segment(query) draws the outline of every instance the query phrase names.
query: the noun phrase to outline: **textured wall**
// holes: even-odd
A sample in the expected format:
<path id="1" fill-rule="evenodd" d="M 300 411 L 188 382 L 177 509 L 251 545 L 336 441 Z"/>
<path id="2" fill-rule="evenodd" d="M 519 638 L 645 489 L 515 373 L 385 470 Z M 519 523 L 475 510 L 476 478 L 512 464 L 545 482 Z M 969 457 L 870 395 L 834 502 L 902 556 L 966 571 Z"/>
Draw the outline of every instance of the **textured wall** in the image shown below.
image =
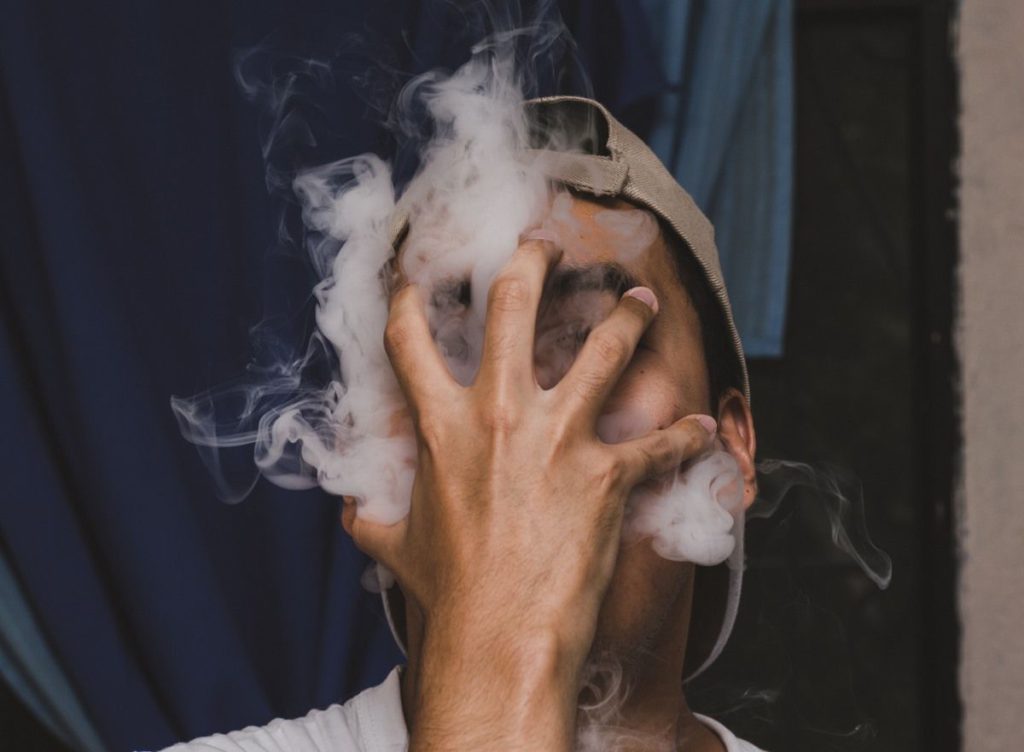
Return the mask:
<path id="1" fill-rule="evenodd" d="M 963 368 L 965 445 L 962 485 L 963 566 L 961 584 L 963 639 L 961 682 L 965 714 L 965 749 L 969 752 L 1001 752 L 1021 748 L 1021 714 L 1024 710 L 1024 44 L 1024 3 L 1019 0 L 963 0 L 958 41 L 961 71 L 962 137 L 960 241 L 962 253 L 960 347 Z"/>

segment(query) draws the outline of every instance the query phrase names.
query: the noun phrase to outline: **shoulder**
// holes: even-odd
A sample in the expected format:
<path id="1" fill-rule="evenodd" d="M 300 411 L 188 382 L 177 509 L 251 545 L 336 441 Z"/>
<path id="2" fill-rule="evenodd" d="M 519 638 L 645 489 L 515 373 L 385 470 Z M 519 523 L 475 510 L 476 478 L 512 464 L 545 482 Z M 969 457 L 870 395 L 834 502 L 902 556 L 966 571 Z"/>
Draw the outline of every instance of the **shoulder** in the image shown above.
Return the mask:
<path id="1" fill-rule="evenodd" d="M 251 726 L 237 731 L 200 738 L 166 748 L 163 752 L 325 752 L 341 749 L 357 752 L 389 752 L 406 749 L 407 735 L 401 707 L 398 672 L 395 668 L 382 684 L 362 692 L 343 705 L 337 704 L 322 710 L 315 710 L 298 719 L 277 719 L 262 727 Z"/>
<path id="2" fill-rule="evenodd" d="M 739 739 L 723 725 L 717 721 L 708 717 L 694 713 L 696 718 L 714 731 L 721 739 L 725 748 L 725 752 L 766 752 L 743 740 Z"/>

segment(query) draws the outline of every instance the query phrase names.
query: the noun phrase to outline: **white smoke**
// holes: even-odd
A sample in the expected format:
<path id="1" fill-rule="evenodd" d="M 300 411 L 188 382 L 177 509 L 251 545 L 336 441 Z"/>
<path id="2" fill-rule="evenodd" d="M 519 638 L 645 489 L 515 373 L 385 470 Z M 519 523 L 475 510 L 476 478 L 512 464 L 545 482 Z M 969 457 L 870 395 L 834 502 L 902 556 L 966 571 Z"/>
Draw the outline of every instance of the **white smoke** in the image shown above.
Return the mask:
<path id="1" fill-rule="evenodd" d="M 330 493 L 356 498 L 358 513 L 379 523 L 393 523 L 408 514 L 417 450 L 404 402 L 383 348 L 389 282 L 394 270 L 393 226 L 399 216 L 408 225 L 399 262 L 402 275 L 428 292 L 428 315 L 433 336 L 455 379 L 469 385 L 479 365 L 487 295 L 491 282 L 516 249 L 524 232 L 532 230 L 572 251 L 581 241 L 570 195 L 551 185 L 525 109 L 511 36 L 480 44 L 470 61 L 447 78 L 434 72 L 410 83 L 399 97 L 399 121 L 414 109 L 424 110 L 432 123 L 432 135 L 421 149 L 419 170 L 397 202 L 389 165 L 375 155 L 364 155 L 303 171 L 293 182 L 309 232 L 309 253 L 325 278 L 315 287 L 317 333 L 335 352 L 338 367 L 327 387 L 302 392 L 293 402 L 268 411 L 248 439 L 255 443 L 255 461 L 265 477 L 282 486 L 298 489 L 316 483 Z M 735 462 L 725 451 L 716 451 L 658 483 L 636 489 L 628 504 L 626 534 L 650 538 L 660 556 L 710 565 L 725 561 L 735 549 L 736 532 L 741 526 L 741 482 Z M 585 292 L 572 296 L 564 309 L 542 314 L 534 353 L 538 383 L 547 389 L 564 376 L 585 336 L 608 312 Z M 650 212 L 639 209 L 598 212 L 596 222 L 613 241 L 623 263 L 634 259 L 656 239 L 660 225 Z M 187 438 L 212 447 L 239 439 L 222 436 L 199 401 L 174 400 L 174 408 Z M 646 434 L 656 426 L 643 414 L 620 413 L 602 418 L 598 432 L 609 444 Z M 571 134 L 554 132 L 542 136 L 549 150 L 572 151 Z"/>
<path id="2" fill-rule="evenodd" d="M 676 740 L 670 730 L 660 733 L 643 732 L 631 727 L 622 719 L 622 707 L 629 697 L 631 689 L 626 682 L 626 675 L 618 659 L 609 653 L 589 659 L 584 667 L 578 703 L 575 752 L 612 752 L 642 749 L 646 752 L 674 752 L 677 748 Z"/>
<path id="3" fill-rule="evenodd" d="M 743 522 L 743 480 L 736 460 L 726 451 L 716 448 L 694 462 L 677 470 L 673 477 L 638 486 L 630 496 L 626 512 L 626 533 L 636 537 L 649 537 L 656 553 L 669 560 L 688 561 L 708 566 L 726 561 L 734 552 Z M 607 443 L 618 443 L 647 434 L 656 427 L 647 417 L 634 411 L 623 411 L 601 415 L 597 428 L 599 436 Z"/>

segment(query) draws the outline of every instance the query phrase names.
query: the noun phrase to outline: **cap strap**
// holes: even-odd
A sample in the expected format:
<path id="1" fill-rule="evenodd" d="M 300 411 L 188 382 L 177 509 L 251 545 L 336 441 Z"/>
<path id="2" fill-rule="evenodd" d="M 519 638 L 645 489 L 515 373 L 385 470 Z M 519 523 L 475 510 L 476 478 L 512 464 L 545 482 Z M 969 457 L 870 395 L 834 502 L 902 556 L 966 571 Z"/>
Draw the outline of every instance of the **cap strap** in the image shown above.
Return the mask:
<path id="1" fill-rule="evenodd" d="M 530 154 L 539 158 L 545 174 L 551 179 L 597 195 L 617 196 L 621 194 L 628 175 L 628 166 L 624 163 L 601 156 L 550 151 L 551 150 L 529 150 Z"/>

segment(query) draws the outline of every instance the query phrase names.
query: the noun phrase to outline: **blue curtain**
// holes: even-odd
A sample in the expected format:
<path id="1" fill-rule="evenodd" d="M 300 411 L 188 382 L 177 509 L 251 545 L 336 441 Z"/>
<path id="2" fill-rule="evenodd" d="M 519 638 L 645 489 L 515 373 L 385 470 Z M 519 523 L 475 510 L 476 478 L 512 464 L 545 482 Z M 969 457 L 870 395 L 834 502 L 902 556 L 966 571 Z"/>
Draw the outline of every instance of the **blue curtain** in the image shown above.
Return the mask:
<path id="1" fill-rule="evenodd" d="M 358 585 L 365 562 L 340 530 L 337 500 L 318 491 L 288 492 L 261 482 L 243 504 L 221 504 L 195 450 L 181 439 L 167 402 L 170 394 L 191 394 L 239 374 L 252 357 L 247 329 L 268 316 L 290 315 L 292 329 L 308 335 L 312 276 L 300 253 L 283 253 L 278 242 L 280 208 L 267 194 L 256 111 L 243 97 L 233 75 L 235 51 L 261 45 L 268 69 L 327 55 L 336 72 L 307 103 L 295 102 L 318 137 L 301 142 L 290 157 L 311 163 L 388 147 L 376 112 L 349 79 L 366 72 L 362 45 L 378 50 L 385 70 L 410 72 L 457 63 L 465 53 L 452 39 L 459 22 L 446 2 L 434 13 L 413 2 L 309 0 L 208 3 L 60 3 L 48 0 L 7 1 L 0 30 L 0 366 L 0 473 L 0 673 L 36 714 L 76 750 L 153 750 L 180 739 L 306 714 L 381 680 L 398 659 L 375 598 Z M 630 1 L 564 3 L 597 94 L 629 122 L 641 128 L 662 82 L 646 24 Z M 287 150 L 270 155 L 286 170 Z M 609 49 L 622 64 L 608 65 Z"/>
<path id="2" fill-rule="evenodd" d="M 67 678 L 49 647 L 20 587 L 7 566 L 5 558 L 0 560 L 0 643 L 0 675 L 51 733 L 67 745 L 73 745 L 89 752 L 103 752 L 104 748 Z"/>
<path id="3" fill-rule="evenodd" d="M 300 254 L 281 251 L 281 205 L 266 193 L 258 110 L 244 99 L 233 74 L 236 51 L 257 46 L 256 77 L 315 58 L 330 59 L 334 75 L 294 106 L 310 128 L 267 156 L 275 170 L 391 146 L 366 91 L 366 51 L 376 51 L 382 69 L 407 73 L 460 63 L 466 50 L 451 4 L 311 0 L 147 5 L 126 1 L 83 4 L 19 0 L 7 3 L 0 29 L 0 322 L 0 462 L 6 486 L 0 498 L 0 675 L 47 726 L 75 750 L 156 749 L 176 740 L 302 714 L 378 682 L 398 659 L 375 598 L 358 586 L 365 561 L 339 529 L 337 501 L 318 491 L 287 492 L 261 482 L 244 504 L 221 504 L 195 451 L 181 439 L 167 404 L 169 395 L 193 393 L 239 374 L 253 355 L 246 333 L 255 322 L 277 319 L 299 339 L 309 333 L 311 273 Z M 792 138 L 789 2 L 566 1 L 560 4 L 598 98 L 653 145 L 714 220 L 739 324 L 751 355 L 776 354 L 781 342 L 788 255 Z"/>
<path id="4" fill-rule="evenodd" d="M 649 18 L 668 86 L 659 100 L 649 143 L 712 221 L 737 324 L 748 357 L 777 357 L 782 355 L 789 267 L 793 186 L 794 122 L 792 0 L 641 0 Z"/>

